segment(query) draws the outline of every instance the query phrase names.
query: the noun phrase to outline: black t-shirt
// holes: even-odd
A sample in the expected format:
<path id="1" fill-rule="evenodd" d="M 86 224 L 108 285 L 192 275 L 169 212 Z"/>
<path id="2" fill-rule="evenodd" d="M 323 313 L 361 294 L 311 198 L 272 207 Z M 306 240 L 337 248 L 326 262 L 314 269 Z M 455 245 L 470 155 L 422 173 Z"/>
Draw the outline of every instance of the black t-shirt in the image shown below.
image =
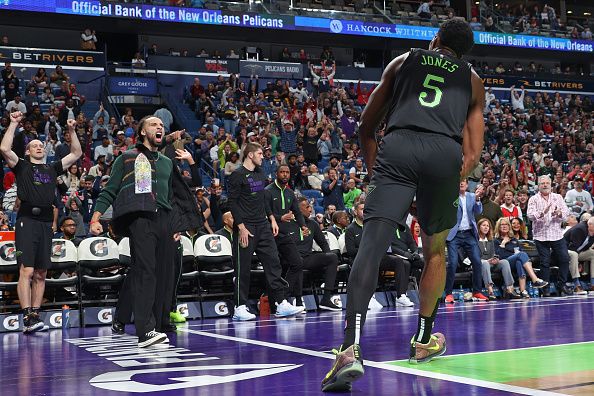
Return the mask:
<path id="1" fill-rule="evenodd" d="M 243 166 L 241 166 L 232 173 L 229 179 L 228 194 L 228 199 L 235 224 L 247 223 L 248 224 L 259 224 L 268 221 L 267 217 L 271 214 L 270 210 L 265 203 L 265 189 L 267 177 L 262 170 L 258 166 L 254 171 L 250 171 Z"/>
<path id="2" fill-rule="evenodd" d="M 35 164 L 20 158 L 13 170 L 16 176 L 17 190 L 17 195 L 20 200 L 34 206 L 45 207 L 49 207 L 53 205 L 55 196 L 56 182 L 58 175 L 62 174 L 63 170 L 61 161 L 57 161 L 50 164 Z"/>

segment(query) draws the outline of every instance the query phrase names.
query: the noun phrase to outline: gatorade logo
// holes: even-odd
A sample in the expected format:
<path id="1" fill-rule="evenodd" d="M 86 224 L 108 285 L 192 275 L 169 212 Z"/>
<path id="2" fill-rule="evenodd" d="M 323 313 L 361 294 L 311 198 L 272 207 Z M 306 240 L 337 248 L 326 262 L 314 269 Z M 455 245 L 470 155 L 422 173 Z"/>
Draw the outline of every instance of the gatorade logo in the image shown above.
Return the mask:
<path id="1" fill-rule="evenodd" d="M 66 254 L 65 244 L 64 241 L 53 241 L 52 246 L 52 258 L 56 258 L 56 259 L 60 258 L 64 258 Z"/>
<path id="2" fill-rule="evenodd" d="M 220 236 L 216 235 L 218 236 L 213 236 L 206 239 L 205 243 L 205 247 L 209 252 L 213 253 L 217 253 L 221 252 L 222 248 L 221 242 L 220 240 Z"/>
<path id="3" fill-rule="evenodd" d="M 187 304 L 179 304 L 177 308 L 179 313 L 184 317 L 188 317 L 189 313 L 189 312 Z"/>
<path id="4" fill-rule="evenodd" d="M 3 245 L 1 249 L 0 250 L 0 257 L 5 261 L 12 262 L 16 261 L 16 249 L 14 244 L 13 243 L 9 243 L 4 245 Z"/>
<path id="5" fill-rule="evenodd" d="M 341 33 L 343 29 L 343 25 L 341 21 L 339 20 L 331 20 L 330 23 L 330 28 L 331 32 L 336 33 Z"/>
<path id="6" fill-rule="evenodd" d="M 98 320 L 102 323 L 107 323 L 105 324 L 112 323 L 112 314 L 111 309 L 103 309 L 98 312 Z"/>
<path id="7" fill-rule="evenodd" d="M 62 323 L 62 316 L 61 312 L 57 312 L 53 314 L 52 314 L 49 319 L 50 325 L 53 327 L 61 327 Z"/>
<path id="8" fill-rule="evenodd" d="M 332 303 L 338 307 L 342 308 L 342 302 L 340 298 L 341 297 L 337 295 L 333 295 L 331 299 Z"/>
<path id="9" fill-rule="evenodd" d="M 99 257 L 104 257 L 108 255 L 109 251 L 107 241 L 106 239 L 101 239 L 93 242 L 92 243 L 90 247 L 91 252 L 94 256 Z"/>
<path id="10" fill-rule="evenodd" d="M 228 307 L 226 302 L 220 302 L 216 304 L 214 308 L 217 315 L 222 316 L 228 315 L 229 313 Z"/>
<path id="11" fill-rule="evenodd" d="M 5 317 L 3 323 L 3 327 L 7 330 L 18 330 L 19 326 L 19 319 L 18 315 L 13 315 Z"/>

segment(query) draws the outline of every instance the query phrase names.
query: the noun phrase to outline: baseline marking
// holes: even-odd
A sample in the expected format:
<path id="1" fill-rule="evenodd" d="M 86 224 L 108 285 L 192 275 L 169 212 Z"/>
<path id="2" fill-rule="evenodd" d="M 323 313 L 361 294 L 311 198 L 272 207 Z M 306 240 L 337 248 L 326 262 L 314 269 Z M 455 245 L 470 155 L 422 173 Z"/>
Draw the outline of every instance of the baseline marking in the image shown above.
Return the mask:
<path id="1" fill-rule="evenodd" d="M 481 354 L 495 353 L 515 351 L 524 350 L 537 349 L 541 349 L 554 347 L 585 344 L 590 344 L 594 343 L 594 341 L 584 341 L 582 342 L 578 342 L 558 344 L 550 344 L 539 346 L 524 347 L 520 348 L 515 348 L 496 350 L 478 352 L 474 352 L 457 354 L 449 354 L 441 358 L 444 358 L 463 356 L 467 356 Z M 407 361 L 409 359 L 401 359 L 399 360 L 392 360 L 381 362 L 384 363 L 394 363 Z"/>
<path id="2" fill-rule="evenodd" d="M 459 383 L 467 385 L 480 387 L 524 395 L 543 396 L 566 396 L 561 394 L 547 391 L 538 390 L 517 386 L 486 381 L 473 379 L 438 373 L 429 372 L 412 368 L 393 366 L 388 364 L 365 360 L 365 366 L 423 377 Z M 230 336 L 217 334 L 201 331 L 186 329 L 178 329 L 181 331 L 197 335 L 202 336 L 249 344 L 312 356 L 332 360 L 336 357 L 332 354 L 310 350 L 303 348 L 284 345 L 275 343 Z"/>

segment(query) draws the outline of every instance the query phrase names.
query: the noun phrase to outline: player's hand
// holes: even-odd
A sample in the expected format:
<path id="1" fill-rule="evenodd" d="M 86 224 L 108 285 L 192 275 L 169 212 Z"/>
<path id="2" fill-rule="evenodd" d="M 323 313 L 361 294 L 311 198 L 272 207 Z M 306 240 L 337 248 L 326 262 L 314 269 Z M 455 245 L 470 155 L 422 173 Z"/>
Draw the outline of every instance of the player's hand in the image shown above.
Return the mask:
<path id="1" fill-rule="evenodd" d="M 240 246 L 244 248 L 248 246 L 249 242 L 249 237 L 253 237 L 253 234 L 244 226 L 243 226 L 239 228 L 239 238 Z"/>
<path id="2" fill-rule="evenodd" d="M 172 140 L 177 140 L 181 139 L 184 135 L 185 131 L 185 129 L 181 130 L 179 130 L 172 133 L 171 132 L 171 136 Z"/>
<path id="3" fill-rule="evenodd" d="M 173 236 L 173 240 L 176 242 L 178 242 L 181 238 L 181 234 L 178 232 L 176 232 Z"/>
<path id="4" fill-rule="evenodd" d="M 95 222 L 90 225 L 90 232 L 95 236 L 97 236 L 103 233 L 103 228 L 100 222 Z"/>
<path id="5" fill-rule="evenodd" d="M 23 117 L 23 115 L 20 111 L 16 111 L 11 113 L 10 114 L 10 120 L 12 124 L 19 124 Z"/>
<path id="6" fill-rule="evenodd" d="M 293 220 L 295 217 L 291 210 L 289 212 L 284 215 L 281 217 L 281 221 L 285 222 L 289 222 Z"/>
<path id="7" fill-rule="evenodd" d="M 304 225 L 301 229 L 303 236 L 309 236 L 310 232 L 309 228 L 308 227 Z"/>
<path id="8" fill-rule="evenodd" d="M 275 219 L 273 218 L 271 219 L 271 223 L 272 233 L 275 238 L 278 234 L 279 230 L 278 224 L 277 224 Z"/>
<path id="9" fill-rule="evenodd" d="M 193 161 L 192 155 L 190 152 L 185 149 L 176 149 L 176 159 L 180 160 L 184 160 L 188 162 L 190 162 L 192 159 Z"/>
<path id="10" fill-rule="evenodd" d="M 68 127 L 70 130 L 74 130 L 74 129 L 76 125 L 76 120 L 72 119 L 68 119 L 67 122 Z"/>

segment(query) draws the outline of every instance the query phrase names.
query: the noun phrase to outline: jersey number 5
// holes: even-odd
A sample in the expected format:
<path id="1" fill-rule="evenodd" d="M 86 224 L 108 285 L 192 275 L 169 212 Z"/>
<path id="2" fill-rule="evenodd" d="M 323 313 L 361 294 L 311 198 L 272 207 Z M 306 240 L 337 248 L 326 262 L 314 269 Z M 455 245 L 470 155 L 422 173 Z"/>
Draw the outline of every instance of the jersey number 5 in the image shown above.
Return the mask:
<path id="1" fill-rule="evenodd" d="M 436 106 L 440 103 L 442 96 L 442 92 L 440 88 L 436 86 L 432 85 L 431 86 L 432 82 L 439 83 L 444 83 L 444 79 L 445 78 L 430 74 L 427 75 L 424 81 L 423 86 L 429 90 L 434 92 L 435 95 L 432 101 L 428 101 L 424 100 L 430 95 L 426 91 L 422 91 L 419 96 L 419 101 L 422 106 L 428 107 L 432 108 Z"/>

